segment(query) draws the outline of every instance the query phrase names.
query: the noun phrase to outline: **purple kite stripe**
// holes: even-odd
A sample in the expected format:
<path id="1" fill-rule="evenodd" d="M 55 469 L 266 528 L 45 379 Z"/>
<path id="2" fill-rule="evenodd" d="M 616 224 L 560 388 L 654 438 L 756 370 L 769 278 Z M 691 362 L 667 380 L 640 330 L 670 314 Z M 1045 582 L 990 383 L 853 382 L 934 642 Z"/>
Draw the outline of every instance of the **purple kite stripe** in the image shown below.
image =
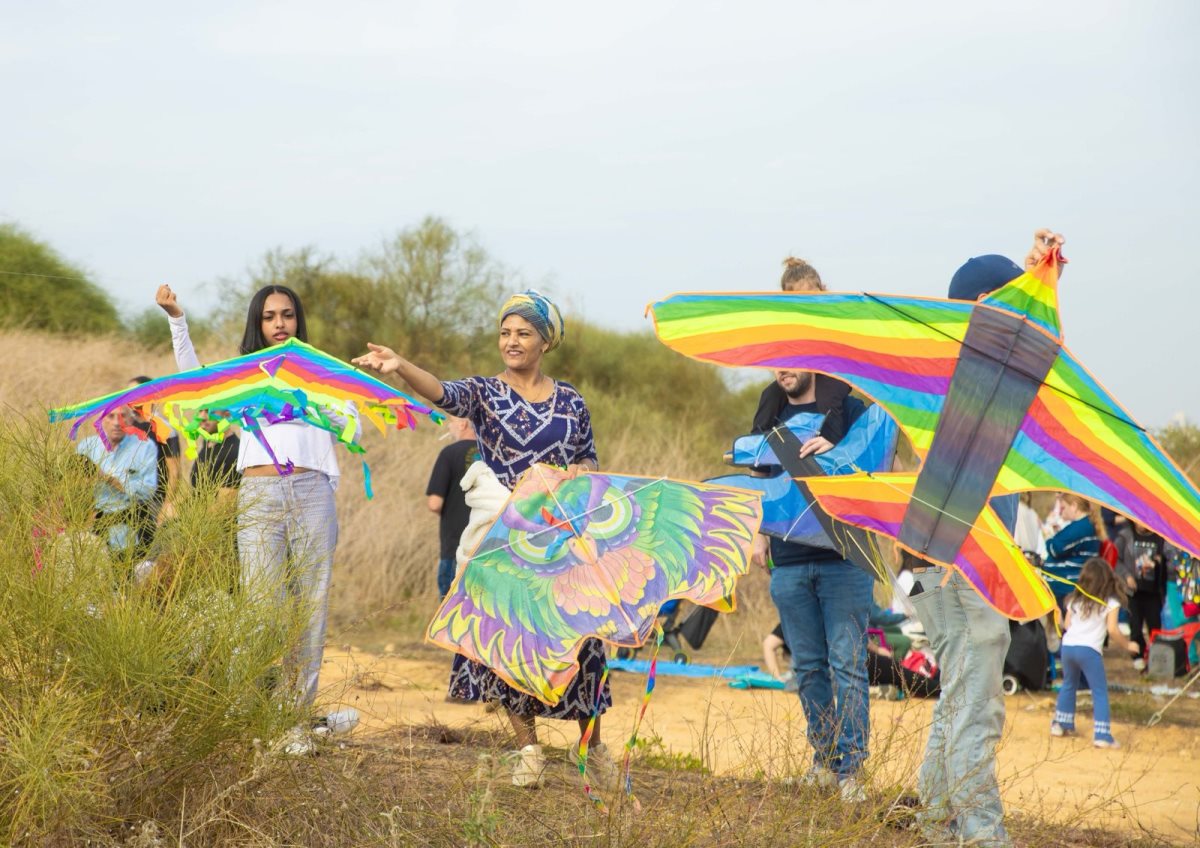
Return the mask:
<path id="1" fill-rule="evenodd" d="M 1028 439 L 1073 473 L 1101 492 L 1113 497 L 1119 503 L 1124 505 L 1136 515 L 1150 515 L 1154 514 L 1147 504 L 1126 487 L 1073 453 L 1052 436 L 1030 415 L 1025 419 L 1020 430 Z M 1037 462 L 1037 457 L 1029 457 L 1031 461 Z"/>
<path id="2" fill-rule="evenodd" d="M 838 375 L 855 376 L 881 383 L 901 389 L 929 394 L 944 395 L 948 390 L 951 378 L 938 375 L 923 375 L 918 373 L 899 371 L 894 369 L 841 357 L 819 356 L 792 356 L 783 355 L 762 361 L 761 366 L 780 369 L 814 370 Z"/>
<path id="3" fill-rule="evenodd" d="M 876 517 L 854 513 L 841 513 L 833 516 L 839 520 L 862 527 L 868 530 L 879 532 L 892 538 L 896 537 L 899 533 L 900 524 L 885 521 Z"/>
<path id="4" fill-rule="evenodd" d="M 991 596 L 991 593 L 987 591 L 980 573 L 971 561 L 970 561 L 960 552 L 957 556 L 954 564 L 968 581 L 978 590 L 983 597 L 987 598 Z"/>

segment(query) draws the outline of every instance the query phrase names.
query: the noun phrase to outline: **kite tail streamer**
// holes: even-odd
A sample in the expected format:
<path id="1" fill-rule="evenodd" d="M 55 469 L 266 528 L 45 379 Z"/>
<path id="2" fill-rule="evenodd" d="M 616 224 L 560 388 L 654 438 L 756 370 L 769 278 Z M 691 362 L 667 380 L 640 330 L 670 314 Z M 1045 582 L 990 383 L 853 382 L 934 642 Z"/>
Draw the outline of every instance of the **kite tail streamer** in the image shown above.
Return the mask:
<path id="1" fill-rule="evenodd" d="M 291 421 L 298 417 L 297 413 L 292 404 L 288 403 L 284 405 L 279 414 L 275 414 L 268 410 L 264 409 L 260 415 L 271 425 L 283 422 Z"/>
<path id="2" fill-rule="evenodd" d="M 596 694 L 594 711 L 584 731 L 581 735 L 578 751 L 578 768 L 584 784 L 584 792 L 602 813 L 608 811 L 601 797 L 591 787 L 586 769 L 587 764 L 589 743 L 594 731 L 596 722 L 599 716 L 603 690 L 609 674 L 609 669 L 607 664 L 599 680 Z"/>
<path id="3" fill-rule="evenodd" d="M 374 497 L 372 482 L 371 471 L 365 458 L 362 462 L 362 466 L 364 482 L 364 487 L 366 498 L 370 500 Z"/>
<path id="4" fill-rule="evenodd" d="M 294 463 L 289 459 L 286 465 L 281 465 L 273 450 L 254 417 L 247 412 L 243 416 L 245 423 L 245 428 L 251 431 L 256 439 L 267 453 L 276 469 L 281 476 L 290 475 L 294 470 Z"/>
<path id="5" fill-rule="evenodd" d="M 637 741 L 639 729 L 656 684 L 657 663 L 658 657 L 664 638 L 664 632 L 661 624 L 657 620 L 654 625 L 655 639 L 655 647 L 651 658 L 647 677 L 646 690 L 630 738 L 626 741 L 622 767 L 624 792 L 631 798 L 635 812 L 641 812 L 641 805 L 637 798 L 633 795 L 631 773 L 631 756 Z"/>

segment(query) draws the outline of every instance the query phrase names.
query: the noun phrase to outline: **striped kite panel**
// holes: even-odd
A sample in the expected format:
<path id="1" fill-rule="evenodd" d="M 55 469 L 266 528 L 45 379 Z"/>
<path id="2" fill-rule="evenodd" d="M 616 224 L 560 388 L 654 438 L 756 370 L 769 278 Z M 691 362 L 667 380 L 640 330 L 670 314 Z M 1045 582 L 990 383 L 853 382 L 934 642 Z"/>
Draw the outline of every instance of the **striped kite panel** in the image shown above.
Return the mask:
<path id="1" fill-rule="evenodd" d="M 973 304 L 934 299 L 843 293 L 770 293 L 766 294 L 677 294 L 651 305 L 658 336 L 666 345 L 692 358 L 723 365 L 818 371 L 843 379 L 885 407 L 894 416 L 920 455 L 929 448 Z"/>

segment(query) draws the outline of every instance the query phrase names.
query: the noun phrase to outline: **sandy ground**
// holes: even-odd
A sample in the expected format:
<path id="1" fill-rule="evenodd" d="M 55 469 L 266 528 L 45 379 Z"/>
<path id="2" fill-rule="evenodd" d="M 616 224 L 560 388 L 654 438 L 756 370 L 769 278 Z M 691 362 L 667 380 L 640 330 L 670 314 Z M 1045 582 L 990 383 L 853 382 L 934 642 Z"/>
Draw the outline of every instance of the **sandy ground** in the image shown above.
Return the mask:
<path id="1" fill-rule="evenodd" d="M 1009 813 L 1027 812 L 1055 820 L 1132 831 L 1148 828 L 1183 844 L 1200 844 L 1200 732 L 1194 726 L 1115 724 L 1114 733 L 1123 745 L 1119 751 L 1097 750 L 1090 745 L 1090 701 L 1081 698 L 1079 738 L 1051 739 L 1047 732 L 1054 701 L 1052 694 L 1022 692 L 1008 699 L 1005 735 L 997 757 L 1004 797 Z M 777 777 L 804 769 L 811 755 L 803 738 L 804 721 L 796 695 L 778 691 L 731 689 L 725 680 L 660 676 L 640 734 L 660 753 L 697 756 L 713 772 Z M 403 725 L 436 723 L 504 732 L 503 720 L 479 706 L 447 703 L 444 690 L 451 656 L 430 646 L 406 646 L 397 653 L 374 654 L 347 648 L 328 651 L 322 677 L 325 704 L 353 706 L 361 713 L 360 733 Z M 872 755 L 868 763 L 873 786 L 914 786 L 933 703 L 912 699 L 896 702 L 872 700 Z M 615 751 L 629 734 L 646 685 L 643 675 L 614 672 L 611 677 L 615 707 L 604 718 L 603 733 Z M 542 742 L 566 748 L 575 738 L 575 729 L 562 722 L 541 722 L 538 729 Z"/>

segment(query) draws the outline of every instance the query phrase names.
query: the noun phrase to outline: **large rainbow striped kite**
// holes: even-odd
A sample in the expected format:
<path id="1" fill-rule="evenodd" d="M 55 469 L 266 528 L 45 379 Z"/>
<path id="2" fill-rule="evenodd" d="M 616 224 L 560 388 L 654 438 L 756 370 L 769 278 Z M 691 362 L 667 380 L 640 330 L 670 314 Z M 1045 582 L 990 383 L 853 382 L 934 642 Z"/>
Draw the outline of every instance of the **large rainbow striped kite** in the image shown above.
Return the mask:
<path id="1" fill-rule="evenodd" d="M 993 607 L 1013 619 L 1030 619 L 1054 607 L 1053 598 L 986 501 L 993 496 L 1032 490 L 1071 491 L 1140 522 L 1182 549 L 1200 555 L 1200 493 L 1143 428 L 1107 392 L 1064 346 L 1057 311 L 1057 250 L 1032 269 L 977 303 L 939 299 L 854 293 L 678 294 L 651 305 L 658 335 L 667 346 L 694 358 L 723 365 L 820 371 L 851 383 L 884 407 L 897 421 L 923 462 L 918 473 L 859 474 L 805 480 L 823 508 L 837 519 L 896 538 L 902 546 L 925 559 L 956 566 Z"/>
<path id="2" fill-rule="evenodd" d="M 263 437 L 262 426 L 296 419 L 333 433 L 351 452 L 361 453 L 365 450 L 355 441 L 359 423 L 351 404 L 383 433 L 390 425 L 400 429 L 416 427 L 415 413 L 429 416 L 438 423 L 444 416 L 383 382 L 293 337 L 284 343 L 260 351 L 164 377 L 72 406 L 49 411 L 50 421 L 76 420 L 69 434 L 74 439 L 83 422 L 90 421 L 107 448 L 112 448 L 101 424 L 104 417 L 118 407 L 158 404 L 159 413 L 184 441 L 188 457 L 196 458 L 198 439 L 220 440 L 232 422 L 257 437 L 284 474 L 292 469 L 290 460 L 281 463 Z M 218 432 L 213 435 L 201 429 L 200 410 L 218 419 Z"/>

